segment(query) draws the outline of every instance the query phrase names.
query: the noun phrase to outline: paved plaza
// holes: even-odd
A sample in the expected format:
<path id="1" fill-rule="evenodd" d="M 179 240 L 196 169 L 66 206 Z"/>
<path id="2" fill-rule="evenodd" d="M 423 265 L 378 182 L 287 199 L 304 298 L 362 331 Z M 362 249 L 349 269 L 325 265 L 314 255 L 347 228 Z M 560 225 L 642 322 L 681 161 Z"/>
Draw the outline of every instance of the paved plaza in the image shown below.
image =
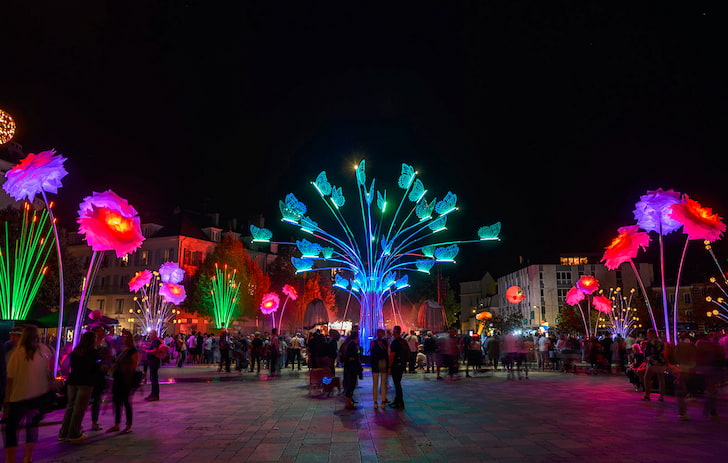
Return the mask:
<path id="1" fill-rule="evenodd" d="M 219 373 L 211 366 L 162 367 L 161 401 L 145 402 L 148 384 L 135 394 L 133 434 L 104 433 L 113 422 L 113 408 L 105 403 L 101 417 L 102 431 L 86 431 L 90 438 L 78 444 L 56 441 L 63 411 L 48 413 L 42 424 L 34 462 L 174 463 L 239 462 L 436 462 L 453 461 L 614 463 L 619 462 L 695 462 L 722 461 L 728 451 L 728 402 L 723 389 L 719 405 L 720 419 L 714 420 L 702 416 L 702 397 L 689 402 L 690 421 L 679 421 L 675 397 L 667 396 L 664 402 L 643 402 L 624 376 L 531 372 L 528 380 L 508 381 L 504 372 L 490 372 L 452 381 L 437 381 L 434 374 L 406 374 L 403 380 L 406 410 L 372 409 L 371 380 L 367 370 L 355 393 L 359 409 L 346 411 L 342 396 L 322 397 L 309 395 L 307 371 L 284 370 L 280 378 L 272 379 L 246 372 L 242 375 Z M 87 414 L 83 426 L 90 429 L 90 418 Z M 21 432 L 21 455 L 24 436 Z"/>

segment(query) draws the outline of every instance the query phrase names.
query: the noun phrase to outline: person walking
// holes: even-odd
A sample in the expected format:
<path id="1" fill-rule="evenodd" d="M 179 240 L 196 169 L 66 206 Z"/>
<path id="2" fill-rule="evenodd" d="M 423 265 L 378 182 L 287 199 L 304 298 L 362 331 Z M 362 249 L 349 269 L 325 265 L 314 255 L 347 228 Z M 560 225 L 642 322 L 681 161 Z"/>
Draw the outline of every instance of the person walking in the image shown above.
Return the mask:
<path id="1" fill-rule="evenodd" d="M 395 391 L 395 399 L 388 405 L 392 408 L 401 409 L 405 408 L 403 397 L 403 391 L 401 383 L 403 375 L 407 366 L 410 352 L 408 343 L 402 337 L 402 331 L 400 325 L 395 325 L 392 331 L 393 337 L 389 351 L 389 372 L 392 378 Z"/>
<path id="2" fill-rule="evenodd" d="M 290 343 L 290 350 L 291 354 L 289 358 L 287 359 L 287 363 L 291 363 L 291 368 L 293 369 L 297 366 L 293 362 L 297 363 L 298 370 L 301 370 L 301 350 L 303 346 L 303 339 L 301 333 L 297 332 L 294 337 L 291 338 Z"/>
<path id="3" fill-rule="evenodd" d="M 151 385 L 151 394 L 144 399 L 147 401 L 160 401 L 159 377 L 158 375 L 161 365 L 161 359 L 165 354 L 163 345 L 159 338 L 156 330 L 150 330 L 148 335 L 150 340 L 149 349 L 147 350 Z"/>
<path id="4" fill-rule="evenodd" d="M 176 365 L 179 369 L 183 366 L 187 359 L 188 355 L 188 350 L 186 341 L 184 333 L 180 333 L 175 336 L 175 347 L 178 355 Z"/>
<path id="5" fill-rule="evenodd" d="M 386 331 L 382 328 L 376 329 L 376 337 L 370 343 L 370 358 L 372 381 L 372 387 L 373 405 L 374 409 L 378 409 L 378 396 L 381 395 L 381 405 L 383 409 L 388 401 L 386 397 L 387 383 L 387 377 L 389 365 L 389 356 L 388 347 L 385 338 Z"/>
<path id="6" fill-rule="evenodd" d="M 408 369 L 408 373 L 412 374 L 416 372 L 416 359 L 418 350 L 419 340 L 414 330 L 410 330 L 410 334 L 406 336 L 406 340 L 409 347 Z"/>
<path id="7" fill-rule="evenodd" d="M 121 335 L 122 345 L 122 349 L 116 359 L 113 375 L 112 394 L 112 399 L 114 406 L 114 425 L 107 430 L 107 433 L 114 432 L 118 432 L 120 429 L 122 405 L 124 408 L 126 419 L 126 426 L 121 432 L 123 435 L 131 432 L 133 417 L 133 412 L 130 397 L 135 385 L 135 376 L 139 360 L 139 355 L 132 336 L 130 332 L 126 331 Z"/>
<path id="8" fill-rule="evenodd" d="M 230 354 L 230 342 L 228 330 L 224 328 L 221 331 L 218 342 L 218 346 L 220 353 L 220 357 L 219 366 L 217 371 L 221 372 L 224 368 L 227 373 L 231 373 Z"/>
<path id="9" fill-rule="evenodd" d="M 40 343 L 38 329 L 33 325 L 26 325 L 18 345 L 9 359 L 7 367 L 7 378 L 3 412 L 6 422 L 4 428 L 5 462 L 15 462 L 15 456 L 18 445 L 18 427 L 24 422 L 26 430 L 26 439 L 24 453 L 24 462 L 31 462 L 34 449 L 38 439 L 38 427 L 41 417 L 42 398 L 50 389 L 51 372 L 53 368 L 53 355 L 50 349 L 45 345 Z M 74 442 L 82 440 L 87 436 L 81 435 Z"/>
<path id="10" fill-rule="evenodd" d="M 280 370 L 279 364 L 281 353 L 281 347 L 280 340 L 277 333 L 277 328 L 272 328 L 271 331 L 269 349 L 269 365 L 270 377 L 275 377 L 279 374 L 276 373 Z"/>
<path id="11" fill-rule="evenodd" d="M 88 407 L 100 368 L 100 358 L 96 349 L 96 334 L 88 330 L 82 335 L 78 345 L 73 350 L 70 355 L 70 370 L 67 380 L 67 404 L 58 437 L 58 441 L 64 441 L 69 439 L 80 440 L 83 433 L 81 427 L 83 418 Z"/>

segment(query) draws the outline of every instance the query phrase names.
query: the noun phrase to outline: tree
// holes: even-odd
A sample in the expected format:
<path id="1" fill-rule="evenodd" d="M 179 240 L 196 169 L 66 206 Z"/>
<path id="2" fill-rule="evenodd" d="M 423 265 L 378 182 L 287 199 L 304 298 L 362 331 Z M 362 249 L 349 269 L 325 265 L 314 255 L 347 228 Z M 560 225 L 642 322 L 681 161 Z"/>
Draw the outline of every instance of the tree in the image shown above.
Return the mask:
<path id="1" fill-rule="evenodd" d="M 583 322 L 580 315 L 575 307 L 564 304 L 556 318 L 556 325 L 559 330 L 565 333 L 579 333 L 583 331 Z"/>

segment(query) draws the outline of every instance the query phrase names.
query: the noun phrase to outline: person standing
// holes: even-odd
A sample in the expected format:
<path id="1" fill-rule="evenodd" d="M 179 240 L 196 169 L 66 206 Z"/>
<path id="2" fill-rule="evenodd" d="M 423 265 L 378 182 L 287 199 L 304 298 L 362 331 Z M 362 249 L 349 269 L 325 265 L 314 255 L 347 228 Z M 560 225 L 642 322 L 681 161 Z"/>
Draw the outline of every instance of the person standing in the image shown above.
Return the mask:
<path id="1" fill-rule="evenodd" d="M 100 358 L 96 349 L 96 334 L 88 330 L 82 336 L 78 344 L 70 354 L 70 370 L 67 380 L 67 404 L 58 437 L 59 442 L 70 439 L 81 440 L 82 431 L 81 427 L 83 418 L 88 407 L 100 368 Z"/>
<path id="2" fill-rule="evenodd" d="M 379 327 L 376 331 L 376 337 L 370 342 L 370 357 L 372 381 L 372 387 L 373 405 L 374 409 L 378 409 L 378 396 L 381 395 L 381 405 L 383 409 L 387 402 L 386 394 L 387 386 L 387 377 L 389 365 L 389 356 L 388 347 L 385 338 L 385 330 Z"/>
<path id="3" fill-rule="evenodd" d="M 279 369 L 279 362 L 281 353 L 281 349 L 280 340 L 277 333 L 277 328 L 272 328 L 271 330 L 269 350 L 269 366 L 270 376 L 273 377 L 277 376 L 277 372 Z"/>
<path id="4" fill-rule="evenodd" d="M 92 422 L 91 430 L 97 431 L 102 429 L 99 423 L 99 419 L 103 395 L 106 391 L 107 387 L 107 375 L 113 361 L 113 352 L 111 344 L 106 338 L 107 332 L 105 325 L 97 324 L 92 327 L 91 331 L 96 334 L 96 348 L 101 361 L 96 380 L 92 394 L 92 404 L 91 408 Z"/>
<path id="5" fill-rule="evenodd" d="M 139 355 L 132 336 L 127 330 L 121 337 L 122 343 L 121 352 L 117 355 L 113 376 L 112 395 L 114 407 L 114 413 L 115 421 L 113 426 L 109 428 L 106 432 L 118 432 L 120 429 L 122 405 L 124 407 L 126 418 L 126 427 L 121 431 L 122 435 L 131 432 L 133 417 L 132 407 L 130 398 L 132 391 L 135 386 L 134 379 L 139 360 Z"/>
<path id="6" fill-rule="evenodd" d="M 149 338 L 150 342 L 148 350 L 147 349 L 151 386 L 151 394 L 144 399 L 147 401 L 159 401 L 160 399 L 159 376 L 158 375 L 161 364 L 161 356 L 164 356 L 163 344 L 159 338 L 156 330 L 149 330 Z"/>
<path id="7" fill-rule="evenodd" d="M 392 408 L 401 409 L 405 408 L 403 397 L 403 392 L 401 383 L 403 375 L 407 366 L 409 358 L 409 345 L 402 337 L 401 326 L 395 325 L 392 331 L 393 337 L 389 351 L 389 371 L 392 378 L 395 391 L 395 397 L 392 403 L 388 404 Z"/>
<path id="8" fill-rule="evenodd" d="M 722 378 L 722 371 L 724 364 L 724 356 L 716 334 L 712 332 L 705 335 L 696 341 L 696 368 L 698 372 L 702 373 L 705 381 L 704 392 L 704 400 L 703 415 L 714 419 L 718 418 L 717 406 L 718 402 L 718 392 Z"/>
<path id="9" fill-rule="evenodd" d="M 187 337 L 186 341 L 189 363 L 193 365 L 199 363 L 199 358 L 197 340 L 196 332 L 192 330 L 192 333 Z"/>
<path id="10" fill-rule="evenodd" d="M 303 339 L 301 333 L 297 332 L 294 337 L 291 338 L 290 343 L 290 351 L 291 353 L 290 358 L 287 359 L 287 363 L 290 362 L 292 370 L 297 366 L 293 363 L 296 362 L 297 364 L 298 370 L 301 370 L 301 350 L 303 346 Z"/>
<path id="11" fill-rule="evenodd" d="M 180 368 L 183 366 L 188 356 L 188 351 L 186 341 L 184 334 L 180 333 L 175 336 L 175 347 L 177 351 L 177 356 L 178 354 L 176 366 Z"/>
<path id="12" fill-rule="evenodd" d="M 359 332 L 353 329 L 341 347 L 341 358 L 343 365 L 343 385 L 346 402 L 345 409 L 356 409 L 353 398 L 353 394 L 357 383 L 357 379 L 361 373 L 362 367 L 360 359 L 359 346 Z"/>
<path id="13" fill-rule="evenodd" d="M 658 338 L 655 328 L 647 329 L 647 341 L 644 352 L 647 365 L 644 379 L 645 393 L 641 400 L 646 401 L 650 401 L 650 396 L 652 388 L 653 377 L 657 377 L 659 389 L 659 400 L 661 403 L 664 399 L 665 385 L 665 371 L 666 363 L 664 353 L 665 348 L 664 343 Z"/>
<path id="14" fill-rule="evenodd" d="M 252 340 L 250 344 L 250 372 L 253 372 L 257 367 L 257 374 L 260 374 L 260 370 L 263 352 L 264 344 L 260 332 L 256 331 Z"/>
<path id="15" fill-rule="evenodd" d="M 40 343 L 38 329 L 33 325 L 26 325 L 24 329 L 18 346 L 10 357 L 7 367 L 7 379 L 3 410 L 6 420 L 4 431 L 5 457 L 5 462 L 14 462 L 16 450 L 18 445 L 18 426 L 24 422 L 26 430 L 26 441 L 24 455 L 24 462 L 31 462 L 33 451 L 38 439 L 38 427 L 41 417 L 40 410 L 42 403 L 42 398 L 50 389 L 50 379 L 53 366 L 53 355 L 48 347 Z"/>
<path id="16" fill-rule="evenodd" d="M 432 332 L 428 331 L 426 336 L 423 342 L 423 351 L 426 357 L 426 373 L 435 372 L 435 357 L 437 350 L 437 344 Z"/>
<path id="17" fill-rule="evenodd" d="M 406 336 L 406 340 L 409 347 L 408 369 L 408 373 L 412 374 L 416 372 L 416 358 L 418 350 L 419 340 L 414 330 L 410 330 L 410 334 Z"/>
<path id="18" fill-rule="evenodd" d="M 220 359 L 219 363 L 218 372 L 221 372 L 224 368 L 227 373 L 231 373 L 230 356 L 230 342 L 228 330 L 224 328 L 221 331 L 219 338 L 218 346 L 220 353 Z"/>

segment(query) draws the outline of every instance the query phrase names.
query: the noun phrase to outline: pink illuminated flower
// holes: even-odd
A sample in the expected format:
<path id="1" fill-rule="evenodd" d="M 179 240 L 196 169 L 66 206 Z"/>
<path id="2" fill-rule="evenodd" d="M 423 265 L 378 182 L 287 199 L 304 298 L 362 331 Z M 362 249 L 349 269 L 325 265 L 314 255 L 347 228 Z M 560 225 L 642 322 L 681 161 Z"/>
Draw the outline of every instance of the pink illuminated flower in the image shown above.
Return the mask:
<path id="1" fill-rule="evenodd" d="M 647 232 L 654 231 L 665 235 L 679 229 L 683 224 L 670 217 L 672 206 L 681 202 L 680 193 L 671 189 L 666 191 L 659 189 L 652 191 L 648 190 L 646 195 L 640 196 L 640 201 L 636 203 L 636 208 L 633 212 L 638 226 Z"/>
<path id="2" fill-rule="evenodd" d="M 150 283 L 153 277 L 153 273 L 148 270 L 144 270 L 136 273 L 130 280 L 128 284 L 131 292 L 136 292 L 146 285 Z"/>
<path id="3" fill-rule="evenodd" d="M 160 278 L 162 282 L 179 283 L 183 280 L 185 272 L 177 263 L 173 262 L 166 262 L 161 265 L 159 269 Z"/>
<path id="4" fill-rule="evenodd" d="M 168 282 L 164 282 L 160 284 L 159 294 L 166 302 L 178 305 L 186 299 L 186 292 L 183 286 Z"/>
<path id="5" fill-rule="evenodd" d="M 639 225 L 633 225 L 619 228 L 618 231 L 619 235 L 606 247 L 606 251 L 602 259 L 608 269 L 613 270 L 619 267 L 622 263 L 627 262 L 636 257 L 639 251 L 640 247 L 644 250 L 648 245 L 650 240 L 649 234 L 645 232 L 639 232 Z"/>
<path id="6" fill-rule="evenodd" d="M 57 193 L 58 188 L 62 187 L 61 179 L 68 174 L 63 165 L 66 159 L 55 155 L 55 150 L 49 150 L 36 154 L 30 153 L 22 160 L 5 174 L 6 180 L 3 187 L 8 194 L 17 200 L 28 199 L 31 203 L 37 194 L 44 192 Z"/>
<path id="7" fill-rule="evenodd" d="M 722 222 L 722 218 L 717 215 L 712 213 L 712 209 L 703 207 L 696 201 L 689 199 L 688 195 L 684 195 L 684 201 L 673 206 L 670 217 L 674 219 L 683 225 L 683 230 L 688 236 L 688 240 L 698 239 L 712 242 L 718 240 L 726 230 L 726 225 Z"/>
<path id="8" fill-rule="evenodd" d="M 594 296 L 592 300 L 594 308 L 598 311 L 603 313 L 607 313 L 611 312 L 612 308 L 612 304 L 610 299 L 604 296 L 598 295 L 600 296 Z"/>
<path id="9" fill-rule="evenodd" d="M 566 303 L 570 305 L 578 305 L 585 298 L 585 294 L 581 291 L 575 286 L 567 292 L 566 297 Z"/>
<path id="10" fill-rule="evenodd" d="M 298 296 L 296 289 L 292 286 L 287 284 L 283 286 L 282 291 L 286 296 L 292 300 L 296 300 Z"/>
<path id="11" fill-rule="evenodd" d="M 576 286 L 579 290 L 585 294 L 589 295 L 599 288 L 599 281 L 592 276 L 588 275 L 582 275 L 580 279 L 577 281 Z"/>
<path id="12" fill-rule="evenodd" d="M 78 219 L 79 227 L 79 233 L 84 234 L 87 242 L 94 251 L 103 251 L 112 250 L 116 252 L 117 257 L 123 257 L 127 254 L 134 251 L 140 247 L 145 239 L 141 232 L 140 221 L 136 210 L 124 199 L 118 196 L 110 190 L 103 193 L 94 192 L 92 196 L 84 198 L 80 206 Z"/>
<path id="13" fill-rule="evenodd" d="M 270 314 L 277 311 L 280 301 L 279 296 L 275 293 L 271 292 L 263 295 L 262 301 L 260 307 L 261 312 L 266 315 Z"/>

